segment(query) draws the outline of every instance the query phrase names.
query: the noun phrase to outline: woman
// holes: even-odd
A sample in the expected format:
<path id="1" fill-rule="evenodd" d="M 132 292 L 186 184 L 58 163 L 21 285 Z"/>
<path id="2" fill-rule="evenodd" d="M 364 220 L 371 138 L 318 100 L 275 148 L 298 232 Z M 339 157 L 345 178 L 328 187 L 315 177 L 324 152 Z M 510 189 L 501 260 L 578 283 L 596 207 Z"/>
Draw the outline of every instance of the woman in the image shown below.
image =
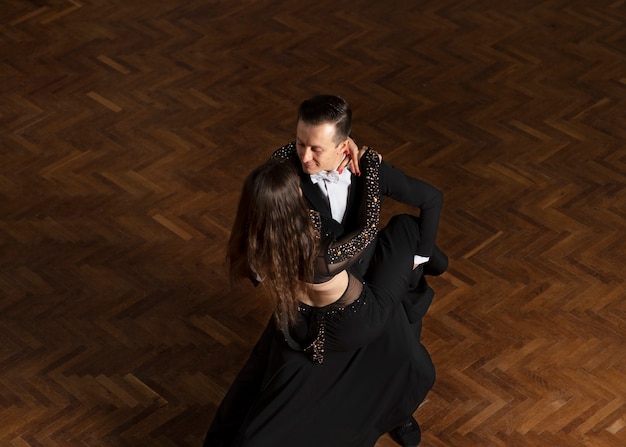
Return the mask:
<path id="1" fill-rule="evenodd" d="M 413 270 L 412 258 L 419 239 L 418 223 L 412 216 L 398 216 L 378 235 L 376 253 L 366 284 L 351 272 L 351 267 L 368 245 L 375 240 L 380 216 L 379 155 L 369 149 L 361 160 L 366 190 L 360 210 L 360 225 L 358 230 L 337 240 L 333 236 L 333 221 L 322 221 L 318 213 L 308 210 L 302 200 L 298 177 L 291 164 L 271 161 L 253 171 L 245 182 L 228 250 L 232 278 L 247 277 L 262 279 L 275 303 L 275 311 L 262 336 L 220 406 L 205 440 L 204 446 L 270 446 L 353 447 L 373 446 L 381 435 L 397 426 L 413 413 L 434 382 L 434 368 L 427 352 L 411 332 L 401 301 L 415 275 L 421 275 L 421 267 Z"/>

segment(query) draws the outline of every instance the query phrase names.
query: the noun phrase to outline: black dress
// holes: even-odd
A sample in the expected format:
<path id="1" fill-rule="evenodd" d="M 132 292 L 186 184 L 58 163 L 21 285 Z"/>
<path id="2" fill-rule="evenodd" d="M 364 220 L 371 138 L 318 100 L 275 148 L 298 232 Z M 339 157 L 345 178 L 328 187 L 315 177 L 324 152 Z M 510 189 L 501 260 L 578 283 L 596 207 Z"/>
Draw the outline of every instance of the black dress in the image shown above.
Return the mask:
<path id="1" fill-rule="evenodd" d="M 379 437 L 405 421 L 422 401 L 434 382 L 434 367 L 427 352 L 413 332 L 401 302 L 411 282 L 422 273 L 420 268 L 412 270 L 413 255 L 419 242 L 418 219 L 408 215 L 396 216 L 379 235 L 374 259 L 366 283 L 351 273 L 351 266 L 375 235 L 380 207 L 377 179 L 366 177 L 368 193 L 361 208 L 363 226 L 353 234 L 334 241 L 331 225 L 321 221 L 318 213 L 311 213 L 322 237 L 322 247 L 315 266 L 316 282 L 323 282 L 343 269 L 349 270 L 349 285 L 340 299 L 324 308 L 300 304 L 298 324 L 290 328 L 278 328 L 273 318 L 268 323 L 264 332 L 222 402 L 205 438 L 204 447 L 240 446 L 257 447 L 299 446 L 306 447 L 372 447 Z M 373 177 L 378 157 L 367 152 L 364 158 L 366 176 Z"/>

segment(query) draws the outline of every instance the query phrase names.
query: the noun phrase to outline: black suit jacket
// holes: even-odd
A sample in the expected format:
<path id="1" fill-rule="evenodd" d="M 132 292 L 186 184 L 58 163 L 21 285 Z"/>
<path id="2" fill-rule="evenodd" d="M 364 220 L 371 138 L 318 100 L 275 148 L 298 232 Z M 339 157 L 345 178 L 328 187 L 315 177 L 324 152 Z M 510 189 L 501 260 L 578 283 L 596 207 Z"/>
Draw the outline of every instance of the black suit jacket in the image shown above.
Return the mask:
<path id="1" fill-rule="evenodd" d="M 419 209 L 420 223 L 420 242 L 416 254 L 428 257 L 432 256 L 435 245 L 435 241 L 443 199 L 443 194 L 435 187 L 425 182 L 406 175 L 400 170 L 383 160 L 380 166 L 380 186 L 382 195 Z M 329 203 L 318 186 L 312 183 L 309 176 L 303 172 L 297 153 L 295 140 L 277 150 L 271 157 L 287 160 L 294 164 L 300 176 L 303 195 L 311 208 L 332 219 Z M 358 227 L 358 209 L 364 189 L 364 178 L 353 175 L 344 219 L 341 225 L 343 232 L 352 232 Z M 361 257 L 355 269 L 363 276 L 373 255 L 375 243 L 371 245 Z"/>

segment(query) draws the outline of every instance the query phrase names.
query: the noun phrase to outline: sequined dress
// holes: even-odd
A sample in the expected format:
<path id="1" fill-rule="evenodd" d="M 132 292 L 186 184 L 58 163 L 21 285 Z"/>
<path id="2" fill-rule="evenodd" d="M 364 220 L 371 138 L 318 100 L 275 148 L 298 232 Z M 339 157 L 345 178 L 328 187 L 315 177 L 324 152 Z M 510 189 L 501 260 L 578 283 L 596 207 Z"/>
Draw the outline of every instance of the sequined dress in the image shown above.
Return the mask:
<path id="1" fill-rule="evenodd" d="M 313 212 L 312 218 L 321 235 L 322 247 L 315 263 L 315 282 L 323 282 L 344 269 L 349 272 L 349 284 L 342 296 L 333 304 L 321 308 L 300 304 L 296 327 L 281 329 L 271 320 L 222 402 L 205 439 L 204 447 L 246 446 L 251 447 L 289 446 L 308 447 L 372 447 L 381 435 L 403 422 L 416 408 L 433 384 L 434 370 L 430 356 L 413 333 L 401 303 L 412 276 L 422 274 L 419 270 L 412 270 L 412 255 L 419 241 L 415 239 L 417 221 L 409 216 L 400 216 L 379 233 L 375 256 L 365 281 L 353 274 L 351 266 L 370 242 L 377 229 L 380 209 L 380 199 L 375 176 L 377 157 L 374 153 L 365 153 L 364 160 L 368 194 L 361 207 L 363 225 L 353 233 L 335 241 L 333 227 L 336 222 L 323 219 Z"/>

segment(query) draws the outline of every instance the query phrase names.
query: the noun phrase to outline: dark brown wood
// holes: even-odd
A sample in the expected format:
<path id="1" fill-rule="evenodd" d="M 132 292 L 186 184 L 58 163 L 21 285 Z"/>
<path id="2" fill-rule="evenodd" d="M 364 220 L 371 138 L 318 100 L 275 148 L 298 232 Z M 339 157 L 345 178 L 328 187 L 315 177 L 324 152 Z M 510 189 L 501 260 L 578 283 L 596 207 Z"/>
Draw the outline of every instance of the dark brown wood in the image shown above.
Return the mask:
<path id="1" fill-rule="evenodd" d="M 4 0 L 0 16 L 0 446 L 199 446 L 214 412 L 265 323 L 270 311 L 264 294 L 248 285 L 229 287 L 224 266 L 224 250 L 243 178 L 276 148 L 293 139 L 297 104 L 319 91 L 340 94 L 351 102 L 355 116 L 354 135 L 406 172 L 435 184 L 446 194 L 437 243 L 451 255 L 450 271 L 432 281 L 437 295 L 424 324 L 424 341 L 437 365 L 437 384 L 416 415 L 424 430 L 423 447 L 554 446 L 620 447 L 626 444 L 626 327 L 625 314 L 626 192 L 626 4 L 621 0 L 436 1 L 432 0 L 282 2 L 270 0 L 240 2 L 184 1 Z M 385 218 L 408 208 L 386 201 Z M 376 446 L 395 445 L 386 435 Z"/>

